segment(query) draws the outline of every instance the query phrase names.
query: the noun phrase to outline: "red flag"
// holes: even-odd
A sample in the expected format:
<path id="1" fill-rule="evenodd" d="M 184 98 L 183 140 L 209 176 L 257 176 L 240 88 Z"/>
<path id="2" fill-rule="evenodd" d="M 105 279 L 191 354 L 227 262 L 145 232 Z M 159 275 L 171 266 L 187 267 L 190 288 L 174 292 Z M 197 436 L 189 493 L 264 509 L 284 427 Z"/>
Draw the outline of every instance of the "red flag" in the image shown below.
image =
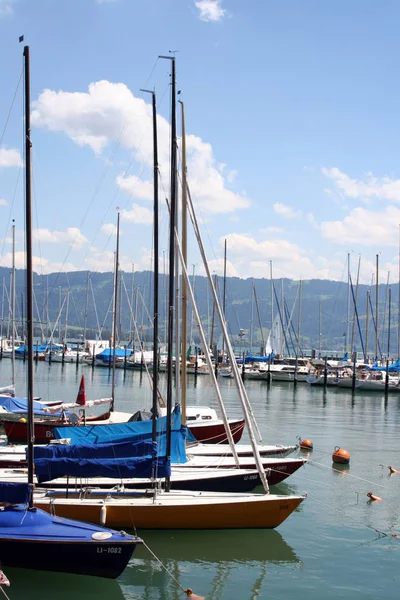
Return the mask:
<path id="1" fill-rule="evenodd" d="M 76 403 L 83 406 L 86 405 L 86 399 L 85 384 L 84 375 L 82 375 L 78 394 L 77 396 Z"/>

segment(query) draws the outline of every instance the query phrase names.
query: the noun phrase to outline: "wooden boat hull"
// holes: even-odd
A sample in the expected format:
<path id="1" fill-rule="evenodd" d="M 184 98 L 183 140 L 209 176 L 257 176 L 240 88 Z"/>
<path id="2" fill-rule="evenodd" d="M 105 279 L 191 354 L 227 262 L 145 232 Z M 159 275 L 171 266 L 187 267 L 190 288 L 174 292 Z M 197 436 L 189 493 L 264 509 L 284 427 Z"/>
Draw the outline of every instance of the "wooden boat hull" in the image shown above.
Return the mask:
<path id="1" fill-rule="evenodd" d="M 210 443 L 214 444 L 227 443 L 228 441 L 223 421 L 212 421 L 188 422 L 187 424 L 189 429 L 198 442 Z M 239 442 L 242 436 L 245 424 L 245 420 L 229 420 L 229 426 L 235 443 Z"/>
<path id="2" fill-rule="evenodd" d="M 109 501 L 109 502 L 86 500 L 54 499 L 51 503 L 49 498 L 35 499 L 35 505 L 49 512 L 51 505 L 57 515 L 93 523 L 100 524 L 102 507 L 106 506 L 106 526 L 116 528 L 161 529 L 236 529 L 265 528 L 272 529 L 279 526 L 299 505 L 305 499 L 300 496 L 266 496 L 252 495 L 246 496 L 242 499 L 234 498 L 222 499 L 218 501 L 204 497 L 196 498 L 193 502 L 185 503 L 178 498 L 176 502 L 165 500 L 166 493 L 163 497 L 154 501 L 150 499 L 140 502 Z"/>

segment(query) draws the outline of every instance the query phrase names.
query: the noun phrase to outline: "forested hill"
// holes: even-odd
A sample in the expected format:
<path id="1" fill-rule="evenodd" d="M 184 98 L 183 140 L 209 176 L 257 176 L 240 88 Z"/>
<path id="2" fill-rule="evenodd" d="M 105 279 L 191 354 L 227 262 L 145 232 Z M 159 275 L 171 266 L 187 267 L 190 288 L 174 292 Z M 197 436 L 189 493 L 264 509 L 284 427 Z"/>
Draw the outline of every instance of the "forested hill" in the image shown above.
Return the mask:
<path id="1" fill-rule="evenodd" d="M 316 279 L 302 282 L 300 332 L 303 349 L 319 348 L 320 321 L 321 325 L 321 348 L 340 351 L 344 348 L 347 333 L 350 341 L 353 331 L 353 324 L 347 325 L 347 312 L 352 322 L 354 313 L 353 295 L 350 291 L 350 310 L 348 311 L 348 285 L 343 282 Z M 68 305 L 68 336 L 72 337 L 83 331 L 84 326 L 88 273 L 80 271 L 58 274 L 34 275 L 36 334 L 40 332 L 40 322 L 46 330 L 47 321 L 54 325 L 63 305 L 60 322 L 65 327 L 66 310 Z M 259 314 L 265 340 L 271 325 L 272 312 L 271 307 L 272 290 L 271 281 L 267 279 L 243 279 L 231 277 L 226 280 L 226 315 L 230 331 L 237 345 L 240 328 L 244 330 L 243 347 L 249 346 L 252 320 L 254 346 L 261 344 L 261 333 L 256 303 L 252 301 L 253 281 L 258 303 Z M 124 273 L 120 287 L 121 323 L 121 339 L 128 339 L 130 328 L 129 298 L 144 338 L 149 336 L 149 321 L 146 311 L 152 312 L 152 301 L 153 273 L 149 271 L 134 273 L 133 287 L 131 273 Z M 91 272 L 88 299 L 88 312 L 87 319 L 88 335 L 95 336 L 100 326 L 105 340 L 109 334 L 112 316 L 113 274 Z M 288 336 L 288 345 L 293 345 L 298 326 L 299 292 L 299 282 L 287 279 L 274 280 L 274 316 L 280 313 L 286 324 L 291 315 L 293 330 Z M 210 289 L 204 277 L 195 276 L 194 286 L 198 307 L 205 327 L 211 336 L 213 306 Z M 386 284 L 379 285 L 379 304 L 378 325 L 382 353 L 387 353 L 387 333 L 389 322 L 389 295 Z M 359 328 L 365 345 L 366 328 L 367 294 L 368 286 L 360 285 L 358 291 L 357 311 L 359 319 L 354 321 L 354 346 L 361 352 Z M 10 269 L 0 266 L 0 313 L 3 317 L 3 336 L 7 325 Z M 391 287 L 391 354 L 397 352 L 398 284 Z M 24 270 L 16 270 L 16 319 L 21 321 L 25 282 Z M 375 289 L 372 289 L 369 310 L 369 352 L 373 354 L 375 347 L 375 334 L 372 314 L 375 314 Z M 163 337 L 167 279 L 160 275 L 160 336 Z M 218 319 L 215 318 L 214 341 L 219 339 Z M 219 293 L 222 298 L 223 280 L 219 277 L 216 282 Z M 194 340 L 198 340 L 195 327 L 192 328 Z"/>

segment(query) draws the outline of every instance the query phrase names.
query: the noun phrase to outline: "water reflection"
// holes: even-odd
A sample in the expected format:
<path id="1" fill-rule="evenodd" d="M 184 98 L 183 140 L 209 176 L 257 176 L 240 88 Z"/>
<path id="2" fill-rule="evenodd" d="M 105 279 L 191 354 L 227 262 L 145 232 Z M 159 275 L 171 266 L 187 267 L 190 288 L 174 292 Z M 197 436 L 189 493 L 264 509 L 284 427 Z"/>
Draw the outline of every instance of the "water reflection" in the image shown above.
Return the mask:
<path id="1" fill-rule="evenodd" d="M 85 600 L 105 599 L 114 600 L 124 600 L 124 595 L 118 581 L 93 577 L 87 577 L 83 576 L 42 571 L 33 571 L 25 569 L 5 568 L 4 570 L 10 581 L 11 585 L 7 592 L 11 600 L 55 600 L 70 600 L 73 598 L 85 598 Z"/>
<path id="2" fill-rule="evenodd" d="M 140 534 L 154 553 L 163 563 L 181 585 L 191 587 L 195 593 L 206 596 L 208 600 L 224 597 L 240 598 L 244 600 L 256 598 L 268 574 L 269 569 L 275 565 L 290 564 L 300 564 L 300 560 L 279 532 L 273 530 L 211 531 L 178 531 L 158 532 L 141 530 Z M 142 547 L 138 549 L 128 567 L 120 579 L 121 587 L 129 591 L 134 586 L 139 598 L 182 598 L 182 592 L 146 548 Z M 242 570 L 246 571 L 246 583 L 243 584 Z M 238 589 L 239 585 L 244 585 L 243 592 Z M 233 595 L 228 592 L 233 585 Z"/>

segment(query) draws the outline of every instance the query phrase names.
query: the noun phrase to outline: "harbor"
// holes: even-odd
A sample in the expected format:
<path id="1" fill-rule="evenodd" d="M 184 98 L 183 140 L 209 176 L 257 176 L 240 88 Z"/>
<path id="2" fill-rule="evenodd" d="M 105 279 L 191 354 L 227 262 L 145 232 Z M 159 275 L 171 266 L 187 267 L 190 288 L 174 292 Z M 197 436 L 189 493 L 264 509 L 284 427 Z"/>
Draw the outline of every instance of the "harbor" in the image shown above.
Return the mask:
<path id="1" fill-rule="evenodd" d="M 396 432 L 400 421 L 400 405 L 397 397 L 367 393 L 352 395 L 350 390 L 320 389 L 305 385 L 295 387 L 290 383 L 263 383 L 248 381 L 246 385 L 265 443 L 296 443 L 298 436 L 312 439 L 315 448 L 308 456 L 308 463 L 283 483 L 271 490 L 275 493 L 307 492 L 307 498 L 292 517 L 276 530 L 216 531 L 138 531 L 152 550 L 183 585 L 208 598 L 240 598 L 244 600 L 271 596 L 279 600 L 291 597 L 318 599 L 322 593 L 328 598 L 374 598 L 380 594 L 389 600 L 397 598 L 398 583 L 396 566 L 400 549 L 399 540 L 390 536 L 394 533 L 400 534 L 398 511 L 399 476 L 389 475 L 388 466 L 400 467 L 400 457 Z M 86 598 L 92 594 L 105 599 L 179 598 L 181 592 L 157 562 L 144 548 L 139 548 L 121 578 L 103 588 L 86 579 L 68 575 L 59 593 L 61 598 L 71 598 L 80 593 Z M 36 392 L 43 397 L 67 401 L 74 397 L 83 372 L 87 379 L 87 387 L 92 397 L 104 397 L 110 385 L 109 370 L 77 368 L 73 365 L 50 365 L 40 362 L 35 367 Z M 139 372 L 117 371 L 117 409 L 135 412 L 151 403 L 151 389 Z M 53 594 L 44 584 L 58 575 L 37 572 L 27 577 L 26 572 L 10 569 L 14 598 L 50 598 Z M 188 399 L 191 404 L 208 404 L 217 408 L 210 383 L 206 376 L 188 382 Z M 222 379 L 220 383 L 229 416 L 241 415 L 232 379 Z M 350 465 L 344 469 L 332 464 L 332 450 L 339 445 L 351 453 Z M 10 361 L 4 359 L 0 364 L 0 376 L 4 382 L 10 375 Z M 17 383 L 24 388 L 24 370 L 21 362 L 17 364 Z M 366 495 L 371 490 L 383 499 L 381 503 L 370 503 Z M 248 442 L 245 433 L 241 442 Z"/>
<path id="2" fill-rule="evenodd" d="M 397 57 L 400 7 L 371 3 L 255 2 L 250 5 L 236 0 L 201 0 L 137 3 L 126 0 L 89 0 L 85 2 L 0 0 L 0 76 L 3 91 L 0 107 L 0 599 L 193 600 L 397 600 L 399 595 L 400 511 L 400 177 L 398 170 L 398 85 L 393 76 L 393 57 Z"/>

